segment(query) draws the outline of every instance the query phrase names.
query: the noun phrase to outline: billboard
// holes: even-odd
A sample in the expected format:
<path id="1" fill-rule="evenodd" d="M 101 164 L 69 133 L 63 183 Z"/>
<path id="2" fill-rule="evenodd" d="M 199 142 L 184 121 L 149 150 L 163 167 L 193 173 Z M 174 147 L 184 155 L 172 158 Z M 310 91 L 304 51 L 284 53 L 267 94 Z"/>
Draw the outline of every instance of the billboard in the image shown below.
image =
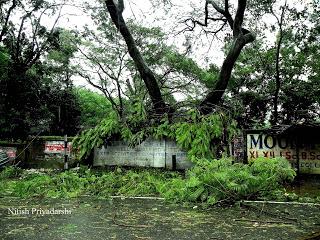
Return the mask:
<path id="1" fill-rule="evenodd" d="M 246 133 L 246 156 L 249 162 L 254 160 L 259 157 L 271 158 L 278 157 L 284 157 L 291 163 L 294 168 L 299 169 L 299 173 L 320 174 L 320 143 L 313 143 L 309 142 L 297 137 L 274 136 L 263 133 Z M 299 144 L 295 143 L 299 142 Z"/>
<path id="2" fill-rule="evenodd" d="M 63 155 L 64 153 L 64 141 L 62 140 L 60 141 L 47 141 L 45 142 L 45 146 L 44 153 L 47 154 L 59 154 Z M 70 155 L 71 151 L 71 142 L 68 142 L 67 145 L 67 155 Z"/>

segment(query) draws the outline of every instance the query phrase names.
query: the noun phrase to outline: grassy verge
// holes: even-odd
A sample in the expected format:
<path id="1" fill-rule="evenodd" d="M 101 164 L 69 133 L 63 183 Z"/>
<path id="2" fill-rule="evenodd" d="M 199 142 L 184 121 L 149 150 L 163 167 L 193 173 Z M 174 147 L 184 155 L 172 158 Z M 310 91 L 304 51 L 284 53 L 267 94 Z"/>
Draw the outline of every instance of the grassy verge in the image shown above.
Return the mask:
<path id="1" fill-rule="evenodd" d="M 294 195 L 286 193 L 283 186 L 287 182 L 293 181 L 295 173 L 291 168 L 288 162 L 283 159 L 258 159 L 252 165 L 236 164 L 232 164 L 231 159 L 214 160 L 210 161 L 203 159 L 196 166 L 189 170 L 185 174 L 157 169 L 127 169 L 116 167 L 118 168 L 101 171 L 89 169 L 82 167 L 76 171 L 72 170 L 64 172 L 57 172 L 51 171 L 43 172 L 28 170 L 23 170 L 10 167 L 3 170 L 0 174 L 0 196 L 13 196 L 25 198 L 34 197 L 63 198 L 68 198 L 77 197 L 83 195 L 88 195 L 106 198 L 112 195 L 137 196 L 152 196 L 163 197 L 171 202 L 201 203 L 207 205 L 212 205 L 220 202 L 231 203 L 241 199 L 260 200 L 296 200 Z"/>

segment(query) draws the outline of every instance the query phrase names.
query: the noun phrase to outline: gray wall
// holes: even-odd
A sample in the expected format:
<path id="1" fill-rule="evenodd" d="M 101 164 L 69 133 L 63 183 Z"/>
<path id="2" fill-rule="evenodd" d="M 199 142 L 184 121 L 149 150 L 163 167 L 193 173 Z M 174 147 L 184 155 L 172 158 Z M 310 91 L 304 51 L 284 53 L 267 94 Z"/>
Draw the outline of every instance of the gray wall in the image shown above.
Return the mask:
<path id="1" fill-rule="evenodd" d="M 190 168 L 193 164 L 187 159 L 187 155 L 185 151 L 181 150 L 173 140 L 168 140 L 164 139 L 160 140 L 149 138 L 143 142 L 139 145 L 133 148 L 129 147 L 125 142 L 121 141 L 112 141 L 108 143 L 108 146 L 104 146 L 100 148 L 96 148 L 94 151 L 94 157 L 93 166 L 112 166 L 116 165 L 123 166 L 135 166 L 148 167 L 165 168 L 172 169 L 172 156 L 175 155 L 176 157 L 176 169 L 183 169 Z"/>

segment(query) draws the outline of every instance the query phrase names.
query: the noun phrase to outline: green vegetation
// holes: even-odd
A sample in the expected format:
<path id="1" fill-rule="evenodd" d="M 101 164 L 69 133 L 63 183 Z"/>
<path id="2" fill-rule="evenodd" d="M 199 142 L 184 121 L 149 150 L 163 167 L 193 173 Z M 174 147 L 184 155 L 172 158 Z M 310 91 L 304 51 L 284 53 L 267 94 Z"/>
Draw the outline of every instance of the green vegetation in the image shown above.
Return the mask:
<path id="1" fill-rule="evenodd" d="M 146 138 L 151 136 L 157 139 L 166 138 L 170 138 L 176 140 L 179 146 L 188 152 L 188 158 L 196 163 L 198 158 L 204 158 L 211 159 L 215 158 L 222 139 L 228 140 L 237 132 L 236 123 L 222 112 L 212 114 L 204 116 L 198 110 L 189 110 L 184 116 L 179 119 L 175 119 L 175 122 L 170 123 L 168 118 L 164 118 L 158 123 L 147 123 L 147 118 L 143 114 L 143 109 L 139 113 L 131 114 L 126 120 L 126 122 L 121 122 L 116 113 L 112 112 L 98 125 L 94 128 L 84 131 L 73 140 L 73 148 L 78 150 L 78 159 L 81 160 L 90 154 L 94 147 L 98 147 L 107 139 L 117 137 L 127 142 L 133 146 L 140 143 Z"/>
<path id="2" fill-rule="evenodd" d="M 118 167 L 112 170 L 93 170 L 82 167 L 77 171 L 55 172 L 35 172 L 18 170 L 10 167 L 2 171 L 0 176 L 2 180 L 0 186 L 2 196 L 13 196 L 25 198 L 34 197 L 73 198 L 83 195 L 88 195 L 106 198 L 112 195 L 131 196 L 152 196 L 163 197 L 170 202 L 180 202 L 197 204 L 212 205 L 218 203 L 233 203 L 238 200 L 245 199 L 275 199 L 288 197 L 282 185 L 287 182 L 291 182 L 295 176 L 295 172 L 291 168 L 288 162 L 283 159 L 265 159 L 261 158 L 256 160 L 253 164 L 249 165 L 239 164 L 241 163 L 232 164 L 231 159 L 225 159 L 210 161 L 204 159 L 184 174 L 156 169 L 125 169 Z"/>
<path id="3" fill-rule="evenodd" d="M 173 139 L 188 154 L 188 158 L 196 165 L 184 175 L 154 170 L 125 170 L 117 167 L 115 171 L 102 172 L 83 169 L 79 172 L 47 173 L 32 173 L 8 167 L 0 173 L 0 194 L 24 197 L 38 196 L 49 197 L 74 197 L 84 194 L 105 197 L 112 195 L 149 195 L 162 196 L 170 201 L 212 204 L 219 202 L 233 202 L 239 199 L 257 199 L 289 197 L 281 190 L 283 181 L 292 181 L 294 173 L 283 159 L 259 159 L 250 165 L 232 164 L 230 160 L 223 158 L 230 140 L 240 129 L 255 128 L 301 123 L 320 122 L 319 41 L 320 34 L 319 17 L 319 4 L 312 0 L 307 3 L 271 1 L 238 1 L 237 5 L 211 0 L 201 6 L 196 3 L 188 3 L 172 8 L 158 3 L 155 11 L 165 10 L 169 21 L 180 20 L 173 33 L 166 28 L 156 27 L 151 19 L 159 14 L 150 14 L 150 26 L 140 22 L 139 18 L 122 20 L 123 1 L 95 1 L 80 4 L 93 19 L 81 28 L 67 30 L 56 25 L 65 15 L 63 9 L 68 2 L 59 0 L 23 1 L 5 1 L 0 1 L 0 95 L 0 140 L 19 139 L 22 143 L 31 135 L 78 135 L 73 140 L 73 147 L 80 162 L 92 153 L 93 149 L 110 140 L 123 140 L 133 147 L 149 137 Z M 73 79 L 85 80 L 103 95 L 73 86 Z M 211 51 L 211 46 L 216 46 L 216 39 L 222 39 L 224 55 L 219 59 L 213 58 L 218 52 Z M 53 19 L 54 24 L 49 27 L 42 15 Z M 161 26 L 164 22 L 159 18 L 156 25 Z M 183 41 L 172 41 L 172 35 Z M 171 14 L 172 9 L 181 16 Z M 44 138 L 53 140 L 57 137 Z"/>
<path id="4" fill-rule="evenodd" d="M 0 180 L 4 180 L 8 179 L 15 178 L 19 177 L 22 173 L 23 171 L 22 169 L 11 166 L 4 168 L 0 173 Z"/>
<path id="5" fill-rule="evenodd" d="M 105 118 L 108 112 L 112 110 L 111 105 L 108 101 L 103 95 L 93 92 L 89 90 L 80 88 L 76 88 L 75 91 L 81 110 L 80 122 L 82 126 L 83 127 L 87 128 L 88 127 L 93 127 L 100 123 L 101 120 Z"/>

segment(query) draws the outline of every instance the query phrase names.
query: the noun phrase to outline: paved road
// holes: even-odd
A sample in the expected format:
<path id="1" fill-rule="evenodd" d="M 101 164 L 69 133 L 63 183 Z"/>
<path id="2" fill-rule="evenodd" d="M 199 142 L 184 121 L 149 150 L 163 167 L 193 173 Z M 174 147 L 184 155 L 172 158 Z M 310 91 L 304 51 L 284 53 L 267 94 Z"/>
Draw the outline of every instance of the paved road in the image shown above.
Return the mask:
<path id="1" fill-rule="evenodd" d="M 248 239 L 252 240 L 307 239 L 306 237 L 320 232 L 320 207 L 314 206 L 282 205 L 253 205 L 226 207 L 217 207 L 210 209 L 203 209 L 173 205 L 157 200 L 134 200 L 130 199 L 96 200 L 89 198 L 66 200 L 53 199 L 49 200 L 40 199 L 24 200 L 12 198 L 0 198 L 0 239 L 40 239 L 74 239 L 79 240 L 86 239 L 127 239 L 197 239 L 201 240 L 214 239 Z"/>

